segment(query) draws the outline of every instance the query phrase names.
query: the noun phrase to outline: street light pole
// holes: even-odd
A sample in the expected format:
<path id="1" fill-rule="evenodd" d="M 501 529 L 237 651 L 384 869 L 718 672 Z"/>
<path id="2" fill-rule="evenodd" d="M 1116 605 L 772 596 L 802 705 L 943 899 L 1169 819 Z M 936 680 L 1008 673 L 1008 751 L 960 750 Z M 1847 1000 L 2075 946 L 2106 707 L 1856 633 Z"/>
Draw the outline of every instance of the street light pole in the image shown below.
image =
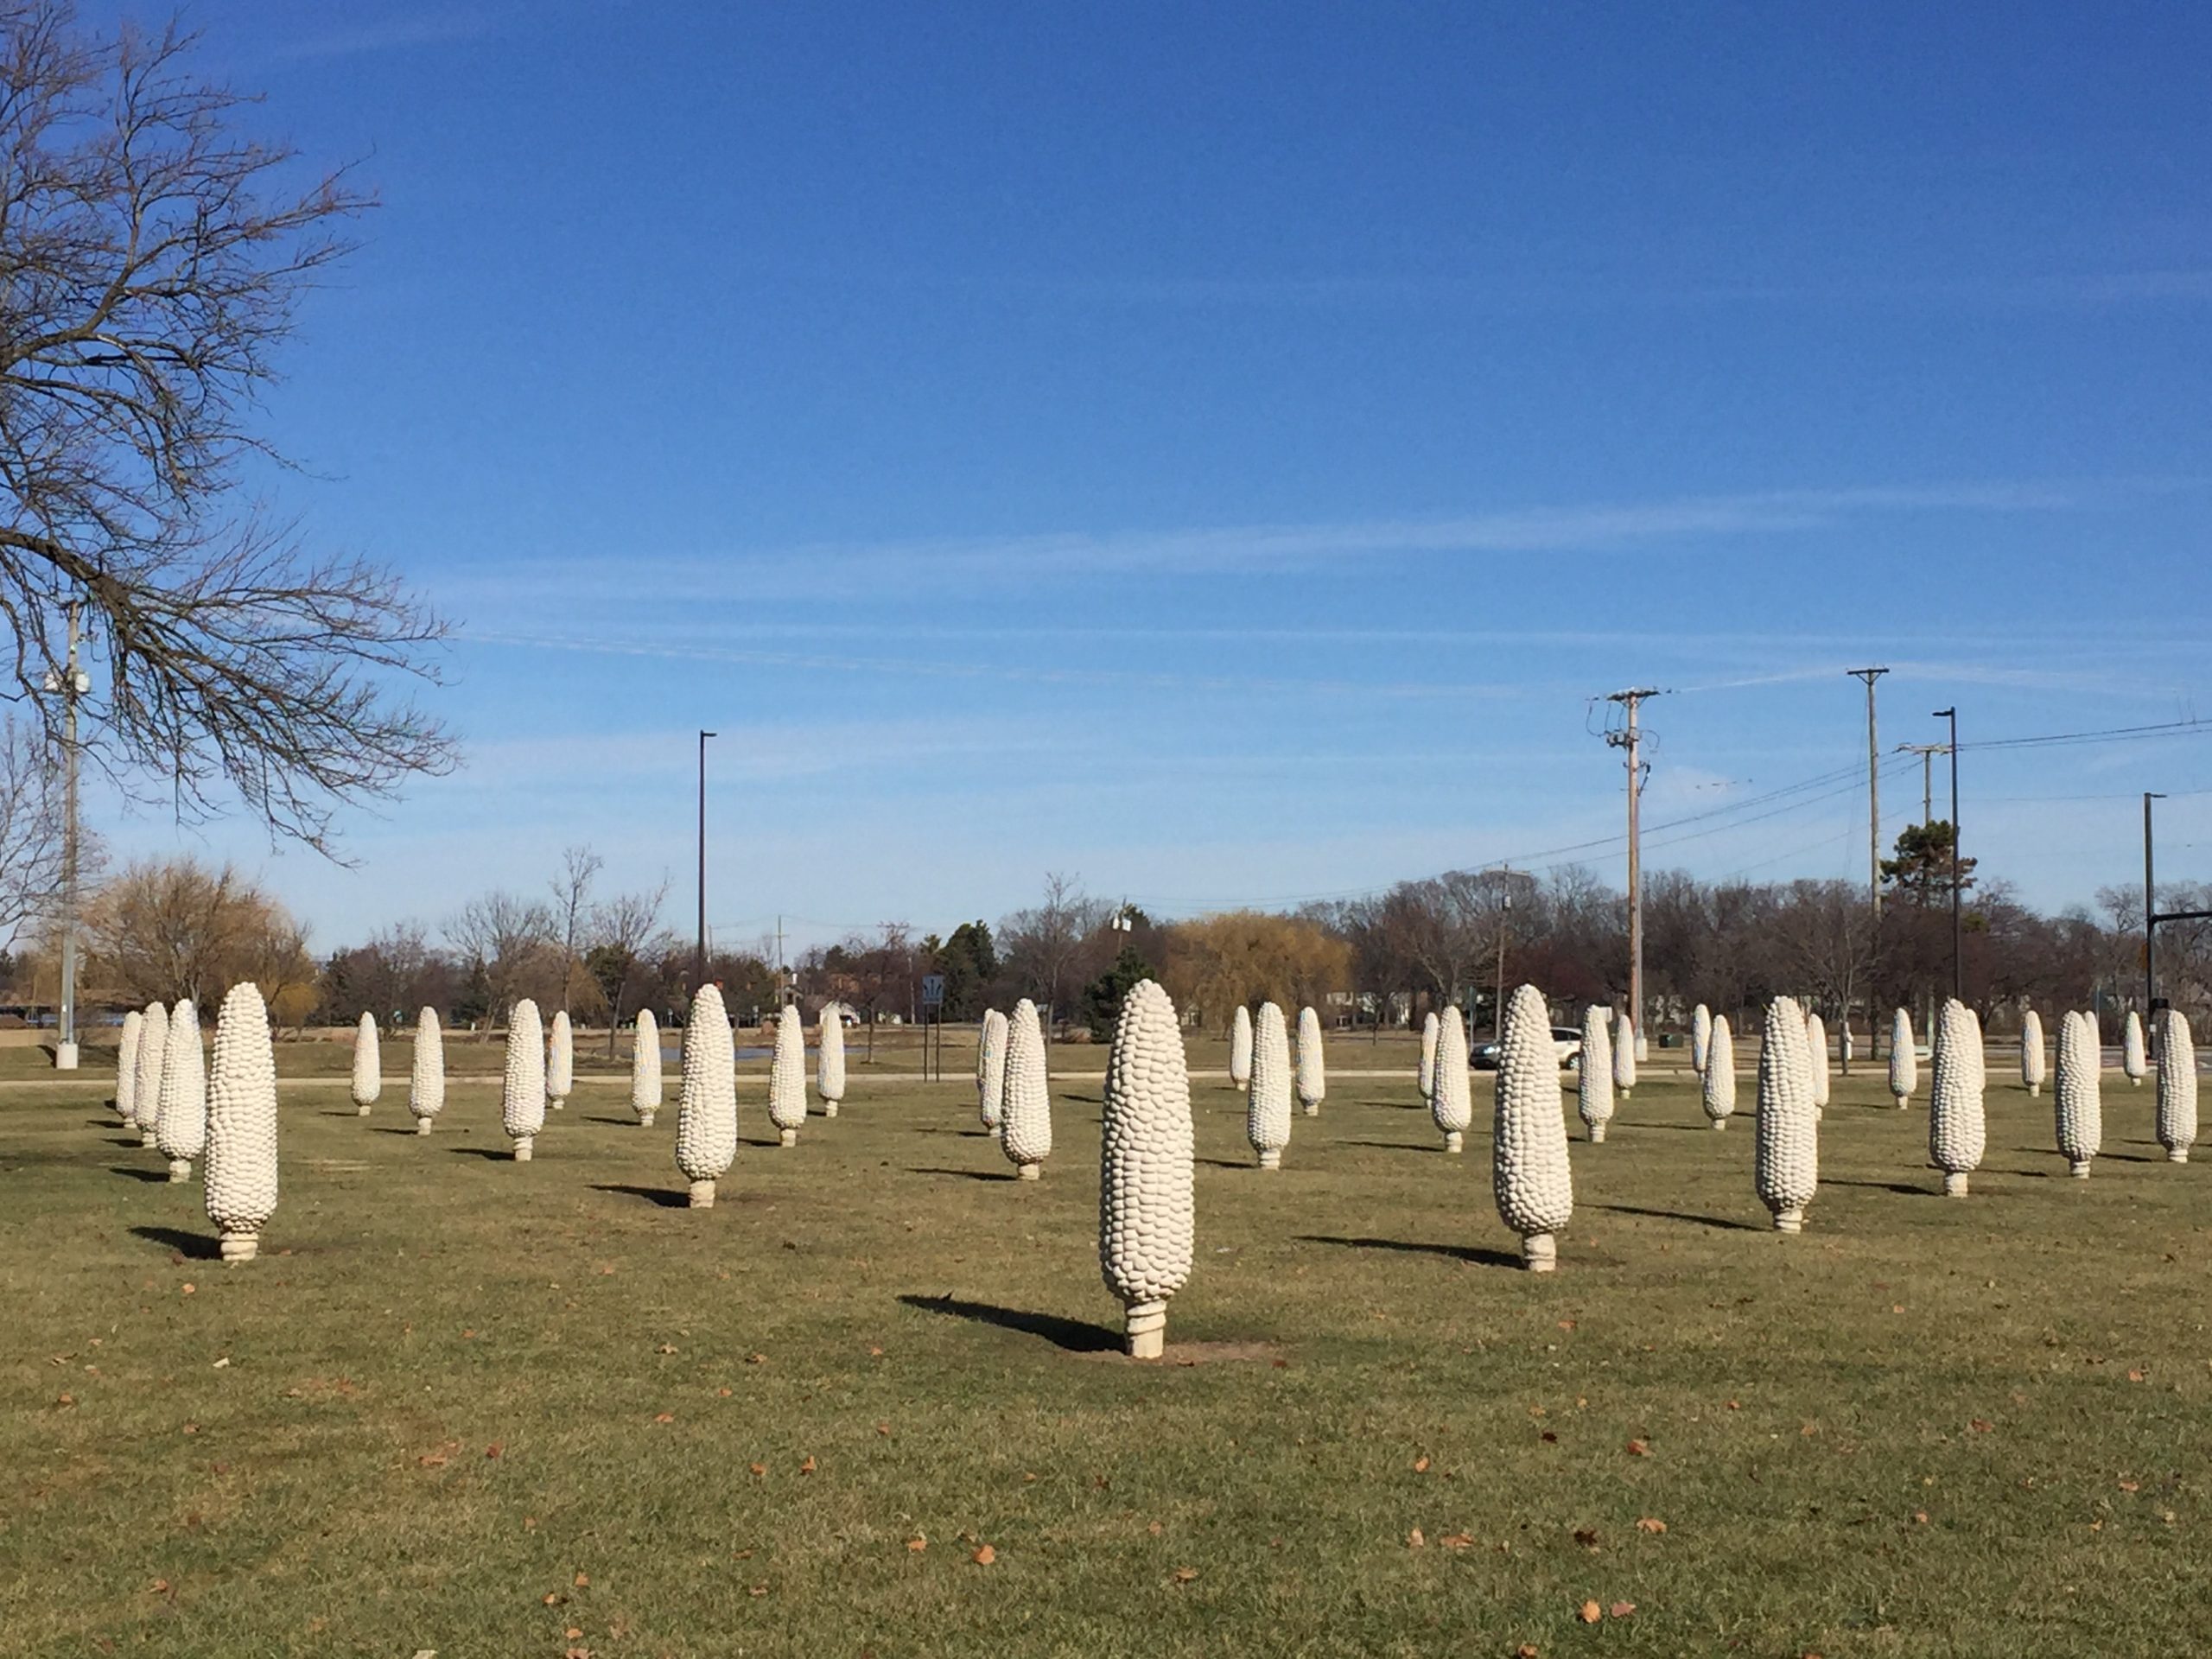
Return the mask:
<path id="1" fill-rule="evenodd" d="M 1934 717 L 1947 719 L 1949 723 L 1948 746 L 1950 772 L 1951 803 L 1950 830 L 1952 838 L 1951 872 L 1952 927 L 1954 951 L 1953 996 L 1963 1001 L 1962 944 L 1961 846 L 1959 817 L 1958 747 L 1956 731 L 1956 710 L 1955 706 L 1934 712 Z"/>
<path id="2" fill-rule="evenodd" d="M 697 910 L 692 994 L 695 998 L 706 984 L 706 779 L 705 766 L 707 741 L 718 734 L 702 728 L 698 731 L 697 851 Z"/>
<path id="3" fill-rule="evenodd" d="M 2145 791 L 2143 798 L 2144 861 L 2145 874 L 2145 1001 L 2143 1016 L 2146 1025 L 2152 1020 L 2155 1007 L 2155 935 L 2156 916 L 2154 880 L 2152 801 L 2164 798 L 2164 794 Z"/>
<path id="4" fill-rule="evenodd" d="M 63 924 L 60 947 L 60 982 L 55 1061 L 56 1070 L 77 1070 L 79 1052 L 76 1026 L 79 880 L 79 699 L 89 688 L 89 678 L 79 668 L 79 605 L 73 601 L 67 608 L 67 653 L 64 677 L 58 689 L 64 701 L 65 817 L 63 847 Z"/>

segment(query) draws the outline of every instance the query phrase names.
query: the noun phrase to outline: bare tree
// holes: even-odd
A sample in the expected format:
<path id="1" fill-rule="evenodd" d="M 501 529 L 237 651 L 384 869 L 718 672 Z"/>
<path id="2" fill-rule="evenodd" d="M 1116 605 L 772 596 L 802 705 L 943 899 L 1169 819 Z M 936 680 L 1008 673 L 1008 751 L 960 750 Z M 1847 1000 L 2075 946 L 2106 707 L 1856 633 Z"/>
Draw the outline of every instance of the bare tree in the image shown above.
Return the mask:
<path id="1" fill-rule="evenodd" d="M 1058 1016 L 1061 997 L 1092 976 L 1094 959 L 1102 958 L 1100 934 L 1112 907 L 1084 893 L 1078 878 L 1053 872 L 1046 876 L 1042 903 L 1003 918 L 998 930 L 1001 950 L 1008 972 L 1021 991 L 1041 997 L 1049 1026 Z"/>
<path id="2" fill-rule="evenodd" d="M 584 960 L 608 1006 L 608 1058 L 615 1056 L 617 1031 L 628 1013 L 641 1003 L 655 976 L 655 964 L 676 949 L 677 941 L 659 922 L 669 885 L 665 877 L 655 890 L 617 895 L 594 906 L 589 918 Z"/>
<path id="3" fill-rule="evenodd" d="M 237 498 L 245 463 L 283 460 L 254 419 L 303 291 L 351 247 L 341 229 L 370 200 L 337 172 L 296 194 L 286 181 L 297 155 L 238 130 L 245 96 L 199 79 L 188 67 L 194 37 L 177 28 L 103 35 L 81 28 L 68 0 L 0 0 L 0 615 L 14 638 L 0 692 L 57 721 L 59 705 L 37 695 L 48 672 L 61 671 L 66 607 L 82 602 L 105 683 L 85 701 L 84 754 L 120 777 L 150 772 L 180 817 L 204 817 L 232 792 L 276 831 L 328 851 L 332 817 L 342 803 L 390 793 L 412 775 L 450 767 L 452 743 L 438 723 L 391 690 L 393 677 L 436 679 L 428 650 L 445 626 L 378 567 L 308 550 L 292 531 Z"/>
<path id="4" fill-rule="evenodd" d="M 471 901 L 444 926 L 447 938 L 464 961 L 481 963 L 494 1017 L 501 1019 L 514 1002 L 525 996 L 545 1001 L 556 992 L 563 976 L 559 958 L 558 923 L 550 906 L 502 891 L 493 891 Z"/>
<path id="5" fill-rule="evenodd" d="M 561 1009 L 567 1012 L 571 1005 L 571 989 L 581 960 L 584 929 L 588 922 L 592 884 L 605 863 L 589 845 L 578 845 L 564 849 L 562 873 L 550 884 L 565 965 L 559 997 Z"/>
<path id="6" fill-rule="evenodd" d="M 260 985 L 279 1024 L 297 1025 L 314 1009 L 314 969 L 305 950 L 304 934 L 281 904 L 227 865 L 217 871 L 191 858 L 132 865 L 94 895 L 85 917 L 91 948 L 86 979 L 110 996 L 131 1003 L 191 997 L 203 1010 L 212 1008 L 232 985 L 249 980 Z"/>
<path id="7" fill-rule="evenodd" d="M 35 728 L 10 719 L 0 721 L 0 944 L 10 944 L 25 922 L 53 913 L 63 881 L 64 830 L 61 793 Z"/>

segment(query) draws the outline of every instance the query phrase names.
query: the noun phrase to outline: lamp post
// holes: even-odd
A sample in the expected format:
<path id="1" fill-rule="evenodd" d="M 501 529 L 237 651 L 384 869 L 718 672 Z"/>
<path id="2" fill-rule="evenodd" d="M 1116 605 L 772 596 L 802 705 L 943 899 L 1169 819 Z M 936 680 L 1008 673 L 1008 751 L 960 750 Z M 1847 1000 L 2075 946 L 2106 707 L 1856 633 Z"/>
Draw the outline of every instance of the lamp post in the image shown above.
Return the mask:
<path id="1" fill-rule="evenodd" d="M 1934 712 L 1934 716 L 1948 721 L 1948 753 L 1951 797 L 1950 823 L 1952 842 L 1951 866 L 1952 931 L 1954 952 L 1953 996 L 1963 1001 L 1962 944 L 1961 847 L 1959 813 L 1958 748 L 1956 733 L 1956 710 L 1955 706 Z"/>
<path id="2" fill-rule="evenodd" d="M 697 849 L 697 910 L 692 993 L 695 997 L 706 983 L 706 743 L 718 734 L 702 728 L 698 731 Z"/>
<path id="3" fill-rule="evenodd" d="M 2146 1023 L 2153 1020 L 2156 1007 L 2155 942 L 2156 911 L 2154 881 L 2152 801 L 2164 798 L 2164 794 L 2145 791 L 2143 797 L 2145 939 L 2145 995 L 2144 1018 Z"/>
<path id="4" fill-rule="evenodd" d="M 60 946 L 60 978 L 54 1066 L 60 1071 L 78 1070 L 79 1052 L 76 1026 L 76 999 L 79 944 L 79 701 L 91 689 L 91 680 L 79 664 L 79 607 L 73 601 L 67 606 L 67 659 L 62 674 L 47 673 L 44 690 L 63 699 L 63 740 L 65 788 L 63 838 L 63 910 Z"/>

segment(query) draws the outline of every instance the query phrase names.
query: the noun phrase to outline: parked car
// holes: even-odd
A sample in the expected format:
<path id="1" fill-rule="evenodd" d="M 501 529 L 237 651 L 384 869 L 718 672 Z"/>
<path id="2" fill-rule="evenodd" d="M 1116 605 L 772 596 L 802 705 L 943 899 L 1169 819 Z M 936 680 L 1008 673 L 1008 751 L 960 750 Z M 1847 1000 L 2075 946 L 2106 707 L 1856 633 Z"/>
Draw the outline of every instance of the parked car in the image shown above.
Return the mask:
<path id="1" fill-rule="evenodd" d="M 1579 1064 L 1581 1034 L 1578 1029 L 1555 1027 L 1551 1029 L 1559 1066 L 1562 1069 L 1572 1069 Z M 1496 1040 L 1481 1043 L 1471 1052 L 1471 1065 L 1474 1069 L 1493 1071 L 1498 1067 L 1500 1046 Z"/>

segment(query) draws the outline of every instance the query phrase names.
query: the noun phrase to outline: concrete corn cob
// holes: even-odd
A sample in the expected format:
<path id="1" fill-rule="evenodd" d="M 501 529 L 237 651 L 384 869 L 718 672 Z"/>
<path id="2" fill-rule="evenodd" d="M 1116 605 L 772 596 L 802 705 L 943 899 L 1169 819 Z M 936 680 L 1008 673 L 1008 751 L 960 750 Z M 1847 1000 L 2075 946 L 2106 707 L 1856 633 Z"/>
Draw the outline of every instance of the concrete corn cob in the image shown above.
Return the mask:
<path id="1" fill-rule="evenodd" d="M 1523 984 L 1513 993 L 1505 1014 L 1496 1088 L 1493 1141 L 1493 1190 L 1497 1211 L 1506 1226 L 1522 1237 L 1524 1264 L 1532 1271 L 1551 1271 L 1556 1267 L 1556 1234 L 1567 1225 L 1573 1211 L 1571 1166 L 1558 1065 L 1547 1003 L 1535 986 Z"/>
<path id="2" fill-rule="evenodd" d="M 1239 1005 L 1233 1017 L 1230 1039 L 1230 1073 L 1232 1083 L 1240 1089 L 1249 1084 L 1253 1061 L 1254 1027 L 1251 1015 L 1248 1007 Z"/>
<path id="3" fill-rule="evenodd" d="M 510 1016 L 502 1093 L 502 1127 L 513 1143 L 515 1161 L 530 1161 L 533 1158 L 535 1136 L 543 1128 L 547 1102 L 546 1053 L 540 1015 L 535 1001 L 525 997 L 516 1004 Z"/>
<path id="4" fill-rule="evenodd" d="M 2122 1067 L 2133 1087 L 2140 1087 L 2150 1069 L 2142 1021 L 2136 1011 L 2129 1010 L 2123 1030 Z"/>
<path id="5" fill-rule="evenodd" d="M 221 1258 L 233 1265 L 255 1257 L 260 1235 L 276 1209 L 279 1184 L 278 1128 L 274 1057 L 265 1006 L 257 986 L 246 982 L 231 988 L 219 1011 L 208 1089 L 204 1171 L 204 1205 L 207 1216 L 219 1230 Z"/>
<path id="6" fill-rule="evenodd" d="M 1460 1009 L 1455 1005 L 1446 1007 L 1440 1019 L 1439 1039 L 1432 1066 L 1432 1085 L 1429 1100 L 1432 1119 L 1445 1139 L 1446 1153 L 1457 1155 L 1463 1151 L 1465 1132 L 1472 1123 L 1466 1030 Z"/>
<path id="7" fill-rule="evenodd" d="M 207 1107 L 205 1065 L 196 1008 L 188 998 L 179 1001 L 170 1020 L 163 1064 L 156 1135 L 156 1147 L 168 1161 L 168 1180 L 179 1183 L 190 1178 L 192 1160 L 201 1156 L 205 1146 Z"/>
<path id="8" fill-rule="evenodd" d="M 158 1112 L 161 1073 L 165 1055 L 169 1021 L 166 1007 L 156 1001 L 144 1009 L 139 1047 L 136 1055 L 134 1098 L 135 1122 L 140 1131 L 142 1146 L 153 1146 Z"/>
<path id="9" fill-rule="evenodd" d="M 1691 1034 L 1691 1059 L 1693 1071 L 1702 1077 L 1707 1070 L 1713 1020 L 1706 1004 L 1699 1003 L 1694 1009 Z"/>
<path id="10" fill-rule="evenodd" d="M 2020 1035 L 2020 1063 L 2022 1080 L 2032 1097 L 2037 1096 L 2046 1076 L 2044 1033 L 2039 1014 L 2031 1008 L 2023 1014 Z"/>
<path id="11" fill-rule="evenodd" d="M 1808 1011 L 1804 1016 L 1805 1052 L 1808 1058 L 1815 1120 L 1821 1118 L 1830 1096 L 1831 1086 L 1827 1040 L 1824 1024 L 1818 1014 Z"/>
<path id="12" fill-rule="evenodd" d="M 1302 1007 L 1299 1016 L 1295 1078 L 1296 1093 L 1306 1116 L 1317 1116 L 1326 1092 L 1325 1065 L 1321 1027 L 1317 1012 L 1312 1007 Z"/>
<path id="13" fill-rule="evenodd" d="M 689 1181 L 689 1205 L 700 1208 L 713 1207 L 718 1181 L 734 1161 L 738 1139 L 734 1084 L 734 1052 L 731 1029 L 719 988 L 709 983 L 694 999 L 683 1034 L 680 1088 L 675 1152 L 676 1163 Z"/>
<path id="14" fill-rule="evenodd" d="M 1700 1095 L 1701 1106 L 1713 1130 L 1725 1130 L 1727 1120 L 1733 1111 L 1737 1095 L 1732 1032 L 1726 1016 L 1713 1017 L 1709 1026 Z"/>
<path id="15" fill-rule="evenodd" d="M 1292 1086 L 1287 1038 L 1282 1010 L 1271 1001 L 1262 1004 L 1255 1026 L 1247 1107 L 1247 1135 L 1262 1169 L 1278 1169 L 1291 1134 L 1290 1099 Z"/>
<path id="16" fill-rule="evenodd" d="M 359 1116 L 368 1116 L 381 1089 L 379 1033 L 372 1014 L 364 1011 L 358 1020 L 351 1070 L 350 1094 Z"/>
<path id="17" fill-rule="evenodd" d="M 574 1088 L 574 1033 L 569 1014 L 565 1009 L 554 1013 L 547 1043 L 545 1091 L 550 1109 L 561 1110 Z"/>
<path id="18" fill-rule="evenodd" d="M 120 1033 L 114 1108 L 124 1125 L 135 1124 L 136 1061 L 143 1023 L 143 1014 L 137 1009 L 125 1014 Z"/>
<path id="19" fill-rule="evenodd" d="M 1618 1035 L 1613 1051 L 1612 1077 L 1615 1089 L 1624 1101 L 1630 1096 L 1637 1079 L 1638 1050 L 1643 1039 L 1627 1013 L 1624 1011 L 1618 1019 Z"/>
<path id="20" fill-rule="evenodd" d="M 1979 1059 L 1982 1039 L 1979 1024 L 1971 1010 L 1955 999 L 1948 999 L 1939 1015 L 1933 1051 L 1929 1141 L 1930 1161 L 1945 1173 L 1945 1193 L 1950 1197 L 1967 1194 L 1970 1173 L 1979 1166 L 1986 1147 L 1986 1118 L 1983 1096 L 1984 1069 Z"/>
<path id="21" fill-rule="evenodd" d="M 2158 1045 L 2156 1116 L 2158 1137 L 2171 1161 L 2185 1164 L 2198 1130 L 2198 1084 L 2190 1028 L 2185 1017 L 2178 1010 L 2168 1009 L 2162 1016 Z"/>
<path id="22" fill-rule="evenodd" d="M 830 1002 L 821 1010 L 817 1066 L 817 1090 L 823 1103 L 824 1117 L 836 1117 L 847 1087 L 847 1068 L 842 1013 L 838 1004 Z"/>
<path id="23" fill-rule="evenodd" d="M 1814 1101 L 1814 1067 L 1808 1045 L 1808 1020 L 1794 999 L 1777 996 L 1766 1009 L 1758 1062 L 1757 1115 L 1755 1120 L 1755 1181 L 1759 1198 L 1771 1213 L 1776 1230 L 1793 1233 L 1802 1231 L 1805 1208 L 1816 1193 L 1818 1173 L 1818 1115 Z"/>
<path id="24" fill-rule="evenodd" d="M 1417 1079 L 1420 1092 L 1425 1101 L 1432 1097 L 1433 1090 L 1434 1061 L 1440 1036 L 1440 1022 L 1437 1014 L 1432 1009 L 1425 1014 L 1421 1032 Z"/>
<path id="25" fill-rule="evenodd" d="M 2059 1034 L 2054 1090 L 2056 1142 L 2074 1177 L 2085 1179 L 2091 1173 L 2091 1163 L 2101 1147 L 2101 1055 L 2097 1030 L 2091 1016 L 2070 1010 L 2063 1015 Z"/>
<path id="26" fill-rule="evenodd" d="M 1104 1283 L 1124 1304 L 1127 1351 L 1135 1358 L 1160 1358 L 1163 1353 L 1166 1302 L 1188 1281 L 1194 1246 L 1193 1135 L 1188 1078 L 1179 1020 L 1166 992 L 1147 979 L 1132 988 L 1123 1001 L 1109 1057 L 1102 1125 L 1099 1255 Z"/>
<path id="27" fill-rule="evenodd" d="M 1613 1053 L 1605 1007 L 1592 1004 L 1586 1008 L 1577 1066 L 1577 1109 L 1591 1142 L 1600 1143 L 1605 1139 L 1606 1128 L 1614 1115 L 1612 1091 Z"/>
<path id="28" fill-rule="evenodd" d="M 1043 1032 L 1034 1004 L 1026 997 L 1019 1002 L 1010 1019 L 1000 1133 L 1001 1149 L 1023 1180 L 1039 1179 L 1042 1162 L 1050 1154 L 1053 1140 Z"/>
<path id="29" fill-rule="evenodd" d="M 983 1128 L 995 1134 L 1000 1123 L 1003 1103 L 1006 1060 L 1010 1029 L 1007 1016 L 997 1009 L 989 1009 L 984 1016 L 979 1043 L 977 1075 L 980 1117 Z"/>
<path id="30" fill-rule="evenodd" d="M 425 1005 L 418 1013 L 410 1083 L 408 1109 L 416 1120 L 417 1135 L 430 1134 L 433 1121 L 444 1106 L 445 1075 L 442 1028 L 435 1010 Z"/>
<path id="31" fill-rule="evenodd" d="M 1916 1041 L 1910 1017 L 1906 1010 L 1899 1007 L 1893 1014 L 1887 1084 L 1899 1109 L 1904 1109 L 1917 1086 L 1917 1069 Z"/>
<path id="32" fill-rule="evenodd" d="M 634 1023 L 630 1099 L 641 1127 L 652 1127 L 664 1099 L 664 1090 L 659 1034 L 656 1020 L 650 1010 L 640 1010 Z"/>
<path id="33" fill-rule="evenodd" d="M 793 1147 L 806 1117 L 806 1082 L 803 1018 L 795 1004 L 785 1007 L 777 1019 L 771 1071 L 768 1116 L 779 1133 L 780 1147 Z"/>

